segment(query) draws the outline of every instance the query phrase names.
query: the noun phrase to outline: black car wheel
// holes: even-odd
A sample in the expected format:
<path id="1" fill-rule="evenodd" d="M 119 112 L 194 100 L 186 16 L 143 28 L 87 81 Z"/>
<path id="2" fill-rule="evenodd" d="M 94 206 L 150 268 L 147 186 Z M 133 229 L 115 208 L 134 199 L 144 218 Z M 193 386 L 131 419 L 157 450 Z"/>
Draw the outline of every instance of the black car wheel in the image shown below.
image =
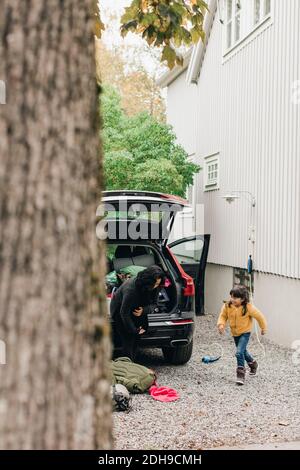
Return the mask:
<path id="1" fill-rule="evenodd" d="M 163 354 L 166 361 L 172 364 L 177 365 L 181 365 L 187 363 L 191 357 L 193 349 L 193 339 L 189 344 L 181 346 L 173 347 L 166 347 L 162 348 Z"/>

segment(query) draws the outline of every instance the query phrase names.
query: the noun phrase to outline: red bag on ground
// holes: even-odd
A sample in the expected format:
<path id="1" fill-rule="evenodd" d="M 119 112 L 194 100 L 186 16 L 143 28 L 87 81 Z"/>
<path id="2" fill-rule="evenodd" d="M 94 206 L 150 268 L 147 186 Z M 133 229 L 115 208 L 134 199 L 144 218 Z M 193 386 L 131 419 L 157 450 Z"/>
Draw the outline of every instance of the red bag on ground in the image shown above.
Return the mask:
<path id="1" fill-rule="evenodd" d="M 159 387 L 155 385 L 152 385 L 149 390 L 149 394 L 156 400 L 163 402 L 171 402 L 176 400 L 180 398 L 176 390 L 172 389 L 168 387 Z"/>

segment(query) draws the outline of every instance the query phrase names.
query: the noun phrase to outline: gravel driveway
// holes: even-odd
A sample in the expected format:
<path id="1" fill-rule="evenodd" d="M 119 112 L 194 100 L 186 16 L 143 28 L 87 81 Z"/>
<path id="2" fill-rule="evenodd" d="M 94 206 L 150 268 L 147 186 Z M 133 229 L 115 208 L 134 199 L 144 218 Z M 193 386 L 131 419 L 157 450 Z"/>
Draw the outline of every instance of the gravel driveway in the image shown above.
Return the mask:
<path id="1" fill-rule="evenodd" d="M 160 350 L 146 350 L 141 353 L 137 361 L 155 369 L 158 375 L 158 385 L 175 388 L 180 394 L 180 400 L 172 403 L 163 403 L 156 401 L 148 394 L 133 395 L 133 409 L 128 413 L 114 413 L 115 449 L 140 449 L 144 450 L 171 449 L 203 449 L 222 446 L 231 446 L 244 444 L 300 440 L 300 366 L 293 365 L 291 350 L 279 347 L 263 339 L 266 352 L 265 356 L 254 334 L 250 341 L 249 348 L 259 361 L 260 366 L 257 377 L 246 376 L 246 384 L 242 387 L 235 385 L 235 347 L 228 331 L 224 337 L 220 337 L 216 330 L 216 316 L 208 315 L 196 318 L 195 342 L 193 356 L 189 363 L 183 366 L 170 366 L 164 363 Z M 218 353 L 219 347 L 214 342 L 219 343 L 223 349 L 223 357 L 216 363 L 206 365 L 201 362 L 202 355 Z"/>

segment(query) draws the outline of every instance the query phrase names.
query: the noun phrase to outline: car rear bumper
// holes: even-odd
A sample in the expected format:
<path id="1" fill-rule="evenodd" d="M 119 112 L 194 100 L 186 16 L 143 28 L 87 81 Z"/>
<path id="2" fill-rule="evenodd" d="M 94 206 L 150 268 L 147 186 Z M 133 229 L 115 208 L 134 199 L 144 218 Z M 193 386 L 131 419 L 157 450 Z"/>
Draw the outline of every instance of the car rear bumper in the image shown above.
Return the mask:
<path id="1" fill-rule="evenodd" d="M 139 337 L 139 348 L 157 348 L 182 346 L 190 343 L 193 337 L 195 327 L 194 318 L 195 320 L 195 315 L 193 311 L 179 311 L 175 314 L 163 313 L 157 313 L 148 315 L 149 327 L 146 333 Z M 114 348 L 119 350 L 120 346 L 120 340 L 114 329 L 114 322 L 111 318 L 112 333 Z"/>
<path id="2" fill-rule="evenodd" d="M 139 347 L 143 348 L 146 347 L 152 348 L 173 347 L 186 345 L 190 343 L 192 339 L 194 331 L 194 321 L 184 322 L 183 320 L 181 324 L 177 324 L 167 321 L 165 322 L 149 323 L 149 328 L 146 334 L 141 336 L 139 343 Z"/>

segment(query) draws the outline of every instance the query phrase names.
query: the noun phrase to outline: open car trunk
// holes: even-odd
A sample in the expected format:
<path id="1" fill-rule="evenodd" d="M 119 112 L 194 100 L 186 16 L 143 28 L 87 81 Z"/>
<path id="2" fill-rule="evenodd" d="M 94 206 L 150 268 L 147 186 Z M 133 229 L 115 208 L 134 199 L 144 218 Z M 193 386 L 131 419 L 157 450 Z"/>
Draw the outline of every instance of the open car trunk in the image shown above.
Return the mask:
<path id="1" fill-rule="evenodd" d="M 106 283 L 106 287 L 108 296 L 112 295 L 115 289 L 119 287 L 122 281 L 126 283 L 126 278 L 135 276 L 136 273 L 150 266 L 157 265 L 161 267 L 166 274 L 167 278 L 165 285 L 161 288 L 157 304 L 157 310 L 152 312 L 155 317 L 151 315 L 151 319 L 161 317 L 162 314 L 169 314 L 173 312 L 178 302 L 178 291 L 180 287 L 176 285 L 176 282 L 172 274 L 165 264 L 154 244 L 152 246 L 140 243 L 136 244 L 121 243 L 117 244 L 108 244 L 107 270 Z M 117 273 L 124 273 L 124 279 L 117 278 Z M 129 273 L 127 277 L 126 273 Z"/>
<path id="2" fill-rule="evenodd" d="M 181 211 L 184 207 L 188 206 L 188 202 L 179 197 L 152 192 L 130 191 L 108 191 L 103 193 L 102 204 L 97 211 L 97 215 L 101 217 L 100 226 L 109 241 L 132 241 L 145 240 L 166 245 L 175 219 L 176 213 Z"/>

